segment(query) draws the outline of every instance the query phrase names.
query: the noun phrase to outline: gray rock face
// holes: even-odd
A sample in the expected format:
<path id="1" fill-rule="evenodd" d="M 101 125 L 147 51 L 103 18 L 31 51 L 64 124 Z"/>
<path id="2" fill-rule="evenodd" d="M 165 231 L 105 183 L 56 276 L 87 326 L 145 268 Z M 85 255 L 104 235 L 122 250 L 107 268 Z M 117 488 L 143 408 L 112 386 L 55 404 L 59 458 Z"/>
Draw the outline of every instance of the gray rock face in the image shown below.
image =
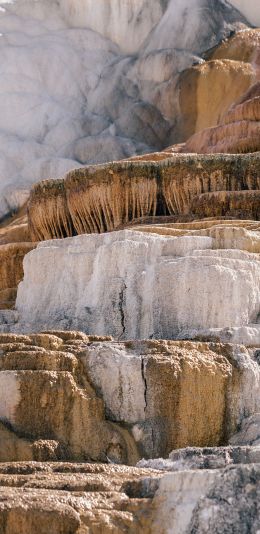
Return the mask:
<path id="1" fill-rule="evenodd" d="M 160 480 L 159 487 L 155 495 L 154 504 L 158 506 L 152 532 L 158 534 L 198 534 L 223 534 L 233 534 L 244 533 L 255 534 L 259 531 L 260 523 L 259 507 L 260 485 L 260 464 L 241 465 L 235 466 L 231 466 L 224 469 L 207 470 L 186 470 L 167 474 Z"/>
<path id="2" fill-rule="evenodd" d="M 194 511 L 190 526 L 187 533 L 192 534 L 231 534 L 258 534 L 260 527 L 260 465 L 252 465 L 226 469 L 216 480 L 215 484 L 208 493 L 205 498 L 201 499 Z"/>
<path id="3" fill-rule="evenodd" d="M 193 470 L 222 469 L 226 467 L 234 466 L 240 464 L 260 463 L 260 447 L 244 446 L 229 446 L 227 447 L 208 447 L 204 448 L 192 447 L 187 447 L 183 449 L 179 449 L 171 452 L 168 459 L 141 460 L 138 464 L 139 467 L 157 469 L 161 471 L 174 471 Z"/>
<path id="4" fill-rule="evenodd" d="M 235 445 L 241 445 L 239 446 L 245 445 L 260 446 L 260 414 L 258 413 L 254 415 L 245 419 L 242 423 L 240 431 L 231 438 L 230 444 Z"/>

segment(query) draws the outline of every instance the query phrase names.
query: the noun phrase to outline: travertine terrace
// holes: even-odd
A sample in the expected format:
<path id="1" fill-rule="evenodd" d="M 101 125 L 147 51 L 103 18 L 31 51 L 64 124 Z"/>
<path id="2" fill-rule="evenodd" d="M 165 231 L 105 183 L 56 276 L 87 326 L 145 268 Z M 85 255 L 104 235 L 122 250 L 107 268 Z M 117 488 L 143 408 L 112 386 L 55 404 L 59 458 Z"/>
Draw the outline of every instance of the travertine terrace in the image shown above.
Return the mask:
<path id="1" fill-rule="evenodd" d="M 260 9 L 257 2 L 238 0 L 96 0 L 16 0 L 0 3 L 1 61 L 0 107 L 0 534 L 260 534 L 260 67 Z"/>
<path id="2" fill-rule="evenodd" d="M 138 218 L 158 215 L 181 215 L 192 216 L 192 204 L 201 194 L 226 191 L 258 191 L 260 187 L 260 156 L 258 152 L 253 155 L 212 155 L 199 156 L 163 153 L 161 161 L 154 161 L 148 158 L 138 161 L 120 162 L 75 170 L 66 175 L 63 180 L 55 181 L 50 180 L 41 182 L 32 189 L 28 209 L 30 234 L 35 241 L 71 236 L 84 233 L 96 233 L 113 230 Z M 249 197 L 244 216 L 251 218 Z M 257 210 L 255 219 L 259 219 L 259 210 Z M 235 209 L 231 215 L 236 216 Z"/>

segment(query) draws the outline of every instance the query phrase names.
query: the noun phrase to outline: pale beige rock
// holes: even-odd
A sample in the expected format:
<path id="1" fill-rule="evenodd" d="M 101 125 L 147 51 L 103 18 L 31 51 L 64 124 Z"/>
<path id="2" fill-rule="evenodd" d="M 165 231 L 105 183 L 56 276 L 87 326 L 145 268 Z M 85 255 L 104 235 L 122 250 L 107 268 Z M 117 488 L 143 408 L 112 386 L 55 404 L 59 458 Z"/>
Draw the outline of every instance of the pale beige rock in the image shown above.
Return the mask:
<path id="1" fill-rule="evenodd" d="M 104 534 L 128 532 L 132 534 L 139 532 L 150 534 L 152 521 L 152 500 L 162 474 L 152 470 L 113 466 L 88 464 L 38 463 L 8 463 L 0 467 L 0 530 L 2 534 L 69 534 Z"/>

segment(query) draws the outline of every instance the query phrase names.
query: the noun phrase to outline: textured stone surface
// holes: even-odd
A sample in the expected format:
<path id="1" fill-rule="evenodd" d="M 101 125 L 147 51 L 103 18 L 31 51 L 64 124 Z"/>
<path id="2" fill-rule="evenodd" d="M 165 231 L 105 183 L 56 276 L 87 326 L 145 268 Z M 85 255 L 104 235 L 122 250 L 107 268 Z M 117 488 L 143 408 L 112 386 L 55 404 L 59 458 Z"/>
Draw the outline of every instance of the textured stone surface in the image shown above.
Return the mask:
<path id="1" fill-rule="evenodd" d="M 156 457 L 172 449 L 200 443 L 211 445 L 226 441 L 243 419 L 246 413 L 258 411 L 259 379 L 259 370 L 258 365 L 244 348 L 204 343 L 139 341 L 124 343 L 105 343 L 88 347 L 81 357 L 92 383 L 101 394 L 106 406 L 106 412 L 111 419 L 131 426 L 133 435 L 140 448 L 142 454 L 146 457 Z"/>
<path id="2" fill-rule="evenodd" d="M 67 174 L 62 181 L 49 180 L 41 182 L 32 189 L 29 204 L 29 227 L 31 236 L 35 241 L 71 236 L 75 234 L 110 231 L 137 218 L 157 215 L 189 215 L 196 196 L 209 192 L 223 191 L 260 190 L 260 157 L 257 153 L 253 155 L 207 155 L 197 156 L 176 154 L 160 161 L 147 161 L 134 161 L 108 164 L 103 166 L 88 167 Z M 256 200 L 256 212 L 260 211 Z"/>
<path id="3" fill-rule="evenodd" d="M 90 384 L 80 362 L 76 357 L 77 349 L 73 352 L 73 344 L 76 340 L 73 334 L 69 340 L 72 344 L 72 353 L 62 339 L 54 335 L 15 336 L 2 334 L 0 338 L 1 360 L 0 382 L 1 386 L 0 403 L 0 419 L 8 425 L 6 429 L 1 427 L 1 448 L 0 457 L 1 461 L 13 461 L 15 457 L 21 460 L 30 459 L 54 459 L 67 458 L 79 460 L 116 460 L 120 463 L 133 463 L 139 458 L 133 439 L 128 432 L 111 423 L 105 421 L 104 404 Z M 88 343 L 89 339 L 82 334 L 77 341 Z"/>
<path id="4" fill-rule="evenodd" d="M 55 2 L 48 0 L 6 1 L 1 3 L 0 24 L 1 39 L 2 91 L 0 101 L 0 137 L 1 141 L 0 168 L 1 177 L 0 218 L 25 202 L 32 184 L 41 179 L 61 177 L 67 171 L 85 164 L 116 160 L 157 149 L 161 149 L 174 141 L 175 118 L 178 113 L 178 101 L 176 87 L 179 72 L 200 59 L 201 54 L 235 29 L 247 28 L 248 22 L 237 10 L 217 0 L 185 0 L 181 2 L 173 0 L 131 0 L 126 2 L 99 0 L 93 5 L 92 0 L 62 0 Z"/>
<path id="5" fill-rule="evenodd" d="M 260 82 L 257 82 L 235 103 L 231 106 L 227 112 L 220 120 L 218 126 L 203 130 L 192 136 L 185 145 L 182 150 L 184 152 L 207 153 L 238 153 L 255 152 L 260 150 Z"/>
<path id="6" fill-rule="evenodd" d="M 252 416 L 247 418 L 243 421 L 241 426 L 240 431 L 231 438 L 230 443 L 234 445 L 250 445 L 260 447 L 260 413 L 256 413 L 256 414 Z"/>
<path id="7" fill-rule="evenodd" d="M 23 279 L 23 259 L 26 254 L 35 247 L 35 243 L 32 243 L 29 235 L 28 226 L 28 222 L 25 205 L 16 215 L 8 218 L 0 225 L 0 310 L 13 308 L 15 304 L 18 283 Z"/>
<path id="8" fill-rule="evenodd" d="M 243 465 L 225 469 L 198 471 L 183 471 L 164 475 L 156 470 L 103 465 L 58 463 L 8 463 L 0 467 L 0 525 L 2 534 L 34 534 L 36 530 L 41 534 L 79 534 L 120 533 L 127 532 L 133 534 L 140 532 L 147 534 L 155 533 L 166 534 L 177 532 L 181 534 L 201 531 L 209 533 L 232 532 L 247 532 L 254 534 L 259 528 L 259 465 Z"/>
<path id="9" fill-rule="evenodd" d="M 260 220 L 260 190 L 252 191 L 245 190 L 243 191 L 216 191 L 212 193 L 204 193 L 195 197 L 191 207 L 191 212 L 199 218 L 208 217 L 221 217 L 221 216 Z"/>
<path id="10" fill-rule="evenodd" d="M 153 517 L 152 510 L 152 500 L 160 480 L 161 474 L 151 470 L 104 465 L 57 463 L 33 463 L 3 464 L 0 468 L 0 530 L 2 534 L 48 534 L 97 534 L 102 533 L 107 534 L 114 532 L 118 534 L 125 532 L 150 534 Z"/>
<path id="11" fill-rule="evenodd" d="M 189 69 L 185 70 L 181 73 L 179 81 L 180 101 L 180 108 L 181 112 L 179 122 L 178 141 L 183 142 L 202 130 L 218 125 L 222 118 L 234 102 L 249 89 L 255 80 L 255 71 L 251 63 L 222 58 L 224 59 L 212 59 L 201 64 L 193 66 Z M 192 151 L 189 144 L 184 144 L 184 152 Z"/>
<path id="12" fill-rule="evenodd" d="M 210 333 L 211 329 L 239 328 L 241 341 L 247 343 L 247 335 L 242 329 L 252 328 L 256 330 L 255 343 L 259 342 L 259 232 L 252 222 L 252 230 L 228 223 L 219 225 L 212 221 L 201 230 L 185 234 L 184 229 L 178 237 L 171 235 L 172 227 L 144 227 L 145 231 L 127 230 L 99 235 L 79 236 L 64 240 L 43 242 L 33 251 L 26 255 L 24 262 L 25 280 L 19 285 L 16 306 L 19 313 L 18 331 L 64 328 L 81 329 L 89 334 L 112 335 L 119 339 L 158 338 L 172 339 L 189 335 L 196 336 L 201 331 Z M 161 231 L 167 235 L 159 235 Z"/>
<path id="13" fill-rule="evenodd" d="M 260 446 L 260 233 L 259 98 L 259 83 L 249 88 L 259 77 L 259 29 L 245 29 L 246 20 L 230 4 L 239 6 L 253 24 L 259 17 L 258 5 L 238 0 L 230 3 L 220 0 L 113 1 L 93 0 L 25 1 L 0 2 L 1 61 L 0 132 L 0 219 L 9 212 L 11 216 L 0 223 L 0 458 L 0 534 L 214 534 L 259 534 Z M 26 204 L 17 214 L 13 211 L 27 199 L 28 187 L 38 179 L 55 178 L 82 164 L 108 161 L 112 158 L 123 161 L 71 171 L 64 178 L 42 181 L 31 191 L 28 220 Z M 256 152 L 248 155 L 181 155 L 181 151 L 209 152 Z M 208 127 L 194 138 L 184 146 L 187 137 Z M 15 307 L 16 288 L 22 278 Z"/>
<path id="14" fill-rule="evenodd" d="M 160 534 L 172 534 L 176 531 L 180 534 L 211 533 L 218 534 L 222 533 L 239 532 L 254 534 L 259 530 L 260 523 L 259 518 L 259 491 L 260 487 L 259 480 L 260 473 L 258 464 L 247 466 L 230 467 L 224 470 L 186 471 L 166 475 L 161 481 L 155 498 L 159 505 L 152 532 Z"/>
<path id="15" fill-rule="evenodd" d="M 161 471 L 169 471 L 173 472 L 177 471 L 190 470 L 221 469 L 241 464 L 249 464 L 254 463 L 258 464 L 260 459 L 260 448 L 257 446 L 251 446 L 246 446 L 210 447 L 205 448 L 187 447 L 183 449 L 175 450 L 171 452 L 168 459 L 163 459 L 161 458 L 149 460 L 142 459 L 137 465 L 142 468 L 148 468 L 157 469 Z"/>
<path id="16" fill-rule="evenodd" d="M 245 417 L 253 415 L 259 411 L 259 398 L 260 376 L 258 363 L 254 360 L 254 351 L 248 351 L 243 347 L 210 343 L 155 341 L 118 342 L 92 338 L 77 332 L 26 335 L 0 334 L 0 450 L 0 461 L 41 460 L 86 460 L 133 464 L 143 457 L 150 458 L 166 456 L 174 449 L 191 445 L 204 446 L 214 446 L 225 443 L 239 428 Z"/>

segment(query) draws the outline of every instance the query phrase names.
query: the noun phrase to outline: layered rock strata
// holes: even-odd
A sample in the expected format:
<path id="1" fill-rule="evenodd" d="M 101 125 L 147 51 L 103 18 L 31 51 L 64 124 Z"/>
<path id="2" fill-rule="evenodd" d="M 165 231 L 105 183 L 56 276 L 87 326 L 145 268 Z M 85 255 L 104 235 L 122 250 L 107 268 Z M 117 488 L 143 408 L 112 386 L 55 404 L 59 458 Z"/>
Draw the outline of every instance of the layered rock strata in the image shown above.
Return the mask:
<path id="1" fill-rule="evenodd" d="M 86 460 L 133 464 L 143 457 L 148 458 L 165 457 L 174 449 L 191 445 L 204 446 L 214 446 L 224 444 L 238 431 L 245 417 L 251 417 L 260 412 L 259 396 L 260 376 L 255 350 L 248 350 L 244 347 L 213 343 L 154 341 L 118 342 L 89 337 L 81 333 L 67 331 L 30 335 L 0 334 L 1 359 L 0 364 L 0 419 L 0 461 L 46 460 Z"/>
<path id="2" fill-rule="evenodd" d="M 0 19 L 2 71 L 2 91 L 0 99 L 0 137 L 1 141 L 0 168 L 1 175 L 0 196 L 0 219 L 26 201 L 32 184 L 47 177 L 58 178 L 68 171 L 87 163 L 93 164 L 120 159 L 154 150 L 160 150 L 172 142 L 176 142 L 175 123 L 179 113 L 177 84 L 179 73 L 197 61 L 202 61 L 201 56 L 206 49 L 210 48 L 234 31 L 248 28 L 249 23 L 239 11 L 219 0 L 186 0 L 179 2 L 172 0 L 140 0 L 123 3 L 105 0 L 99 0 L 94 5 L 88 0 L 60 0 L 56 2 L 49 0 L 1 1 Z"/>
<path id="3" fill-rule="evenodd" d="M 191 206 L 197 196 L 210 192 L 227 191 L 260 190 L 260 162 L 259 153 L 252 155 L 213 155 L 197 156 L 176 154 L 171 156 L 166 152 L 161 161 L 149 161 L 149 154 L 147 160 L 116 163 L 80 169 L 67 174 L 63 180 L 49 180 L 41 182 L 32 189 L 29 204 L 29 227 L 32 239 L 36 241 L 71 236 L 77 234 L 110 231 L 137 218 L 153 215 L 192 215 Z M 252 211 L 259 220 L 260 212 L 257 196 Z"/>
<path id="4" fill-rule="evenodd" d="M 0 465 L 0 528 L 1 534 L 41 534 L 78 534 L 121 533 L 126 532 L 133 534 L 140 532 L 147 534 L 151 533 L 153 518 L 152 501 L 158 487 L 161 476 L 159 472 L 153 470 L 103 465 L 67 463 L 16 463 Z"/>
<path id="5" fill-rule="evenodd" d="M 85 235 L 67 239 L 42 242 L 24 258 L 24 281 L 19 285 L 16 306 L 20 319 L 16 327 L 17 332 L 57 328 L 70 328 L 82 330 L 89 334 L 112 335 L 119 339 L 161 338 L 168 339 L 199 336 L 214 336 L 251 345 L 259 343 L 259 323 L 260 301 L 259 224 L 252 221 L 218 221 L 211 220 L 200 223 L 138 226 L 133 229 L 98 235 Z"/>
<path id="6" fill-rule="evenodd" d="M 193 135 L 207 128 L 215 127 L 221 123 L 229 109 L 258 79 L 259 71 L 257 58 L 260 50 L 260 29 L 250 29 L 235 33 L 204 54 L 205 61 L 192 66 L 181 73 L 178 82 L 180 115 L 176 128 L 178 140 L 184 142 Z M 255 130 L 258 125 L 254 124 Z M 184 150 L 189 152 L 188 147 Z"/>
<path id="7" fill-rule="evenodd" d="M 21 463 L 5 464 L 0 467 L 0 529 L 3 534 L 28 534 L 52 532 L 52 534 L 94 534 L 115 532 L 122 533 L 164 534 L 200 532 L 207 534 L 229 533 L 235 529 L 253 534 L 259 530 L 259 464 L 252 463 L 241 450 L 236 453 L 234 449 L 234 456 L 240 457 L 241 464 L 211 469 L 188 470 L 189 461 L 183 460 L 183 470 L 165 474 L 157 470 L 150 469 L 88 464 L 51 463 Z M 201 451 L 206 463 L 208 451 Z"/>
<path id="8" fill-rule="evenodd" d="M 23 276 L 23 259 L 25 255 L 37 245 L 31 242 L 28 229 L 28 224 L 26 212 L 26 208 L 23 208 L 20 213 L 4 222 L 0 227 L 0 310 L 14 308 L 17 291 L 17 287 Z"/>
<path id="9" fill-rule="evenodd" d="M 259 151 L 260 145 L 260 82 L 258 82 L 249 89 L 245 95 L 229 108 L 228 112 L 224 115 L 218 126 L 204 130 L 191 137 L 181 150 L 184 152 L 207 153 L 246 153 Z"/>

